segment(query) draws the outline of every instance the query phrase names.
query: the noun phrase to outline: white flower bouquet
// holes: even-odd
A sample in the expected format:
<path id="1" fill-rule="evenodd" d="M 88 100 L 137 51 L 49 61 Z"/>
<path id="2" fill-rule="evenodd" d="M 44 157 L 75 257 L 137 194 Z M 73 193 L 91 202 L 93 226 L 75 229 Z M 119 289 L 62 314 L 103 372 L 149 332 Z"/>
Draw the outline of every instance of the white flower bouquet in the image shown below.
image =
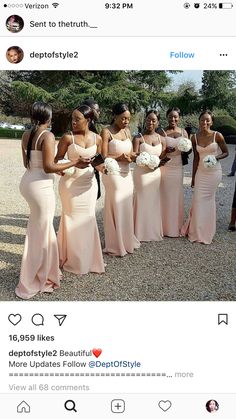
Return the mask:
<path id="1" fill-rule="evenodd" d="M 62 171 L 63 173 L 69 176 L 72 176 L 75 172 L 75 168 L 73 165 L 72 167 L 65 169 Z M 71 163 L 71 161 L 66 159 L 61 159 L 63 160 L 59 160 L 58 163 L 59 164 L 64 164 Z"/>
<path id="2" fill-rule="evenodd" d="M 105 170 L 108 175 L 115 175 L 119 173 L 120 172 L 120 168 L 118 163 L 115 159 L 111 158 L 106 158 L 104 161 Z"/>
<path id="3" fill-rule="evenodd" d="M 146 166 L 153 170 L 159 166 L 160 162 L 160 160 L 158 156 L 150 154 L 146 152 L 142 152 L 136 159 L 136 164 L 141 167 L 145 167 Z"/>
<path id="4" fill-rule="evenodd" d="M 203 158 L 203 164 L 205 168 L 212 168 L 217 164 L 217 160 L 215 156 L 213 155 L 208 155 Z"/>
<path id="5" fill-rule="evenodd" d="M 150 162 L 150 154 L 146 152 L 141 152 L 139 156 L 137 156 L 136 160 L 136 164 L 141 167 L 143 167 L 148 166 L 148 165 Z"/>
<path id="6" fill-rule="evenodd" d="M 187 152 L 191 150 L 192 148 L 192 144 L 191 140 L 188 140 L 190 139 L 184 137 L 180 137 L 178 143 L 177 147 L 179 151 L 183 152 Z"/>
<path id="7" fill-rule="evenodd" d="M 150 160 L 148 166 L 149 168 L 153 170 L 159 166 L 160 162 L 160 160 L 158 156 L 154 155 L 150 155 Z"/>

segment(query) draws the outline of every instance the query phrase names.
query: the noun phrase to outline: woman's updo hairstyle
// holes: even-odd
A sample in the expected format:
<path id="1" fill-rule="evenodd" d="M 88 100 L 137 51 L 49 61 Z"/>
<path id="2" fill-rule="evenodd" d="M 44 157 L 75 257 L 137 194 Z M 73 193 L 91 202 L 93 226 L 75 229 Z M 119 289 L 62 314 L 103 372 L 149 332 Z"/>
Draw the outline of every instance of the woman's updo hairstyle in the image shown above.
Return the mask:
<path id="1" fill-rule="evenodd" d="M 152 110 L 152 109 L 148 111 L 145 116 L 145 119 L 152 113 L 156 115 L 158 121 L 160 121 L 160 115 L 159 111 L 155 110 Z"/>
<path id="2" fill-rule="evenodd" d="M 125 103 L 119 102 L 120 103 L 116 103 L 112 108 L 112 112 L 113 118 L 111 122 L 112 125 L 114 122 L 114 116 L 116 116 L 120 115 L 125 112 L 128 111 L 129 111 L 129 107 Z"/>
<path id="3" fill-rule="evenodd" d="M 36 102 L 32 105 L 30 114 L 31 120 L 33 127 L 30 134 L 27 146 L 26 161 L 27 167 L 29 166 L 30 158 L 32 143 L 34 137 L 37 130 L 40 125 L 48 123 L 52 118 L 52 106 L 44 102 Z"/>
<path id="4" fill-rule="evenodd" d="M 83 115 L 85 118 L 86 119 L 90 119 L 92 121 L 94 118 L 94 113 L 93 109 L 89 106 L 85 104 L 83 104 L 81 105 L 74 110 L 76 110 L 83 114 Z"/>
<path id="5" fill-rule="evenodd" d="M 166 113 L 166 117 L 167 116 L 172 112 L 177 112 L 180 118 L 181 114 L 181 112 L 179 108 L 175 107 L 172 108 L 169 108 Z"/>
<path id="6" fill-rule="evenodd" d="M 212 120 L 212 122 L 214 122 L 215 116 L 214 115 L 210 110 L 206 109 L 207 110 L 202 111 L 199 116 L 199 121 L 204 114 L 209 114 L 207 115 L 211 116 Z"/>

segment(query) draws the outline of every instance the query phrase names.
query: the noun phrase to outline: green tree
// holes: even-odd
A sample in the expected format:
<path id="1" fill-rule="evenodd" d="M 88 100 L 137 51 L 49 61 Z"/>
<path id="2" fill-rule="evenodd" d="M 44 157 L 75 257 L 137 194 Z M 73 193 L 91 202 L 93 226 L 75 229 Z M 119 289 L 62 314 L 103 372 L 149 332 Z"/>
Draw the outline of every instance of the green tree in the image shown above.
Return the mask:
<path id="1" fill-rule="evenodd" d="M 0 105 L 5 113 L 15 115 L 28 116 L 31 106 L 34 101 L 41 100 L 48 102 L 53 106 L 54 124 L 54 131 L 58 133 L 62 132 L 66 130 L 70 119 L 70 114 L 73 109 L 84 101 L 85 98 L 92 97 L 97 100 L 103 111 L 102 118 L 105 122 L 110 120 L 111 109 L 113 104 L 119 101 L 127 103 L 132 111 L 135 112 L 152 107 L 162 106 L 166 97 L 165 89 L 172 82 L 168 72 L 162 71 L 32 71 L 10 71 L 5 73 L 4 86 L 5 90 L 0 99 Z"/>
<path id="2" fill-rule="evenodd" d="M 169 103 L 169 107 L 176 107 L 180 109 L 182 115 L 193 114 L 193 113 L 198 111 L 201 107 L 201 102 L 199 93 L 194 82 L 190 80 L 181 84 L 175 94 L 171 96 Z"/>
<path id="3" fill-rule="evenodd" d="M 232 105 L 235 98 L 236 76 L 236 71 L 221 71 L 223 70 L 215 71 L 209 71 L 207 70 L 203 72 L 201 93 L 202 95 L 202 108 L 208 108 L 214 110 L 214 108 L 225 109 L 229 111 L 229 113 L 235 115 L 235 104 L 232 110 Z"/>

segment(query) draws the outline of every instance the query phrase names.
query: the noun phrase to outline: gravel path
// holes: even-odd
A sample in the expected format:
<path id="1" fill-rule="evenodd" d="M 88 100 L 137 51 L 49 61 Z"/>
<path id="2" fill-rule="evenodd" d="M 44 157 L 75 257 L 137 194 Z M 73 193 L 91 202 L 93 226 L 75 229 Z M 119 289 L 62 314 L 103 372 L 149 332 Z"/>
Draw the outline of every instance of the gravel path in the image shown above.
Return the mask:
<path id="1" fill-rule="evenodd" d="M 166 238 L 161 242 L 145 243 L 132 255 L 121 258 L 110 257 L 105 255 L 106 271 L 105 275 L 90 274 L 78 276 L 64 272 L 61 288 L 53 293 L 38 295 L 32 299 L 36 301 L 89 300 L 101 301 L 106 300 L 146 301 L 167 300 L 236 300 L 236 233 L 227 233 L 235 182 L 235 178 L 226 176 L 229 171 L 234 155 L 235 146 L 229 145 L 230 157 L 222 161 L 223 173 L 223 179 L 217 193 L 217 233 L 213 243 L 209 246 L 196 243 L 192 244 L 185 238 L 174 239 Z M 24 170 L 21 160 L 20 141 L 0 139 L 1 165 L 1 177 L 0 184 L 1 190 L 0 217 L 0 300 L 7 301 L 19 300 L 14 293 L 14 289 L 18 281 L 28 214 L 28 208 L 18 189 L 19 182 Z M 192 194 L 190 186 L 191 167 L 189 163 L 185 168 L 185 199 L 186 215 L 189 208 Z M 102 216 L 103 199 L 100 199 L 97 206 L 97 216 L 102 242 L 104 242 Z M 60 202 L 57 198 L 57 208 L 55 220 L 55 229 L 59 228 Z"/>

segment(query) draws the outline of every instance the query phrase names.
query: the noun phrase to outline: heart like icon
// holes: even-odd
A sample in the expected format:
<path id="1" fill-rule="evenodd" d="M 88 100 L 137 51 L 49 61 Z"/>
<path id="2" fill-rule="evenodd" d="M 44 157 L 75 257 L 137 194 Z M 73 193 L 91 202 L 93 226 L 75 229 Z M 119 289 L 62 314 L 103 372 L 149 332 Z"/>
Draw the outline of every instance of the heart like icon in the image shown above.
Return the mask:
<path id="1" fill-rule="evenodd" d="M 160 401 L 159 401 L 158 405 L 160 408 L 161 409 L 165 412 L 171 408 L 172 404 L 169 400 L 162 400 Z"/>
<path id="2" fill-rule="evenodd" d="M 92 349 L 92 351 L 93 355 L 97 358 L 101 355 L 102 351 L 103 350 L 99 348 L 97 349 L 96 348 Z"/>
<path id="3" fill-rule="evenodd" d="M 22 320 L 22 316 L 19 314 L 10 314 L 8 317 L 9 322 L 13 324 L 15 326 Z"/>

